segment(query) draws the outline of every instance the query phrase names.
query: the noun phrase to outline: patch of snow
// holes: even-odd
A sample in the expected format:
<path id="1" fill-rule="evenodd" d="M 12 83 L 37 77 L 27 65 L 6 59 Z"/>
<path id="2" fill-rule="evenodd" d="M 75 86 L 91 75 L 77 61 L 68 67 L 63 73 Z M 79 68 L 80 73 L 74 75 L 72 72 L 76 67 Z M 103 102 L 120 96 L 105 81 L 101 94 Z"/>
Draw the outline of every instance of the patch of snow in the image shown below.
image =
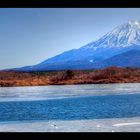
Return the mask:
<path id="1" fill-rule="evenodd" d="M 89 60 L 90 63 L 94 63 L 93 62 L 92 58 L 91 60 Z"/>

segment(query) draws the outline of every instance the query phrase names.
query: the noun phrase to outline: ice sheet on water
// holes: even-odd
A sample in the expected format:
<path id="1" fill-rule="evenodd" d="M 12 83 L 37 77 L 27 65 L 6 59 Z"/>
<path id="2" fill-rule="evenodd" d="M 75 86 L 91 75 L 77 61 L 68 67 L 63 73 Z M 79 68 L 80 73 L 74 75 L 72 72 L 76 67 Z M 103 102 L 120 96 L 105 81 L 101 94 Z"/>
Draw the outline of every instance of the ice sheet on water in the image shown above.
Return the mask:
<path id="1" fill-rule="evenodd" d="M 130 83 L 128 84 L 99 84 L 81 85 L 68 85 L 50 86 L 43 86 L 25 87 L 8 87 L 0 88 L 0 101 L 7 101 L 28 100 L 39 100 L 56 99 L 67 98 L 71 97 L 86 96 L 100 95 L 117 94 L 129 94 L 140 93 L 140 84 L 138 83 Z"/>
<path id="2" fill-rule="evenodd" d="M 83 120 L 65 121 L 34 121 L 26 122 L 28 121 L 18 122 L 19 121 L 13 122 L 8 122 L 0 123 L 0 132 L 40 132 L 140 132 L 140 126 L 139 121 L 140 123 L 140 117 L 135 117 L 133 118 L 124 118 L 106 119 L 99 119 Z M 121 125 L 121 127 L 117 125 L 118 123 L 121 124 L 134 124 L 132 125 Z M 135 123 L 136 122 L 138 123 Z"/>

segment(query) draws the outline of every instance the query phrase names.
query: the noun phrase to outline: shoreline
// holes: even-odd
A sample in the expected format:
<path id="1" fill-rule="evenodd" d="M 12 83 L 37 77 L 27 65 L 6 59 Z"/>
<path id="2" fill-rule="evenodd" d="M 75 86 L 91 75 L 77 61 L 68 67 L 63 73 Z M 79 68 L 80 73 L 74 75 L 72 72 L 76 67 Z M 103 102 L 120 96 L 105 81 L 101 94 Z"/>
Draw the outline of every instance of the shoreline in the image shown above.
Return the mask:
<path id="1" fill-rule="evenodd" d="M 106 84 L 133 83 L 140 83 L 140 68 L 129 68 L 111 67 L 107 67 L 107 68 L 99 70 L 72 70 L 54 71 L 50 71 L 42 72 L 38 71 L 34 72 L 28 72 L 8 71 L 0 71 L 0 87 L 17 87 L 22 86 L 20 87 L 29 86 L 40 86 L 59 85 L 76 85 L 95 84 Z"/>
<path id="2" fill-rule="evenodd" d="M 126 83 L 122 82 L 123 83 L 120 82 L 118 83 L 91 83 L 81 84 L 83 83 L 75 84 L 53 84 L 39 85 L 26 85 L 12 86 L 0 86 L 0 88 L 9 88 L 16 87 L 14 88 L 18 87 L 16 88 L 23 87 L 39 87 L 52 86 L 66 86 L 79 85 L 105 85 L 114 84 L 112 85 L 119 84 L 140 84 L 140 82 L 124 82 Z"/>

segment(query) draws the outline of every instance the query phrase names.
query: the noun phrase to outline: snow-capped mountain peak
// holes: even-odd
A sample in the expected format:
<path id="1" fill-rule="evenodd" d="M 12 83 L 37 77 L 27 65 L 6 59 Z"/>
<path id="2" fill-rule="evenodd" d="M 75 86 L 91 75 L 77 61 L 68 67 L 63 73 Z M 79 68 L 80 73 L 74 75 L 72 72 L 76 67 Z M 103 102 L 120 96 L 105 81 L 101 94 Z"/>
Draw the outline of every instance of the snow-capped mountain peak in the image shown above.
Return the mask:
<path id="1" fill-rule="evenodd" d="M 83 47 L 82 48 L 86 49 L 97 48 L 95 49 L 99 48 L 103 48 L 110 47 L 110 48 L 115 47 L 127 47 L 133 45 L 140 45 L 140 22 L 136 20 L 131 20 L 129 21 L 119 26 L 118 26 L 98 40 Z"/>

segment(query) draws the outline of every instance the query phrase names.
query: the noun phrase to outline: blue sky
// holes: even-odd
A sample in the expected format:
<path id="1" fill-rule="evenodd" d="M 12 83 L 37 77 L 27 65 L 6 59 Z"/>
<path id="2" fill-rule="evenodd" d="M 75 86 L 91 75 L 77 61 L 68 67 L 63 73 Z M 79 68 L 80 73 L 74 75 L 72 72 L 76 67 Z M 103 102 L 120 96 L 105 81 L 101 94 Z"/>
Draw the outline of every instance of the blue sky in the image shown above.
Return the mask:
<path id="1" fill-rule="evenodd" d="M 131 19 L 136 20 L 140 20 L 140 8 L 1 8 L 0 11 L 0 69 L 19 67 L 29 65 L 33 65 L 39 63 L 44 60 L 51 57 L 63 52 L 74 48 L 78 48 L 95 40 L 101 37 L 109 31 L 115 27 L 126 22 Z"/>

